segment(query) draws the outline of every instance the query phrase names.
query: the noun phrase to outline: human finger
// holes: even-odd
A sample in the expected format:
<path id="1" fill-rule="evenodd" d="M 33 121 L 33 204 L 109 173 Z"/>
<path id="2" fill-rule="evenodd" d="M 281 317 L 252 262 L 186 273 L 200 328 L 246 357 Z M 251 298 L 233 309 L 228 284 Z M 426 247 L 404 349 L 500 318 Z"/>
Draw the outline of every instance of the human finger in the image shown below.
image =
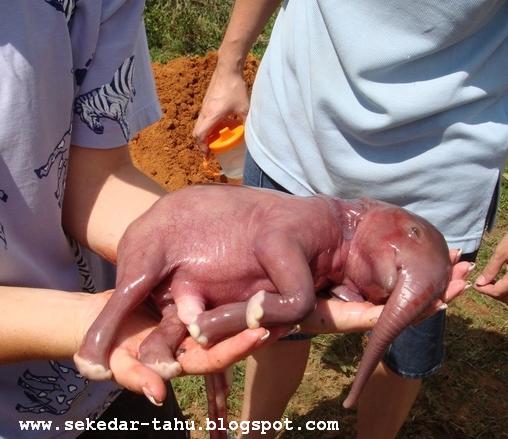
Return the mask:
<path id="1" fill-rule="evenodd" d="M 110 367 L 113 373 L 113 378 L 119 385 L 137 393 L 142 393 L 155 405 L 161 406 L 167 395 L 166 385 L 160 376 L 155 371 L 144 365 L 138 360 L 135 352 L 125 348 L 118 348 L 113 351 L 110 357 Z"/>
<path id="2" fill-rule="evenodd" d="M 383 306 L 376 306 L 368 302 L 346 302 L 339 300 L 331 299 L 319 299 L 316 308 L 313 313 L 306 318 L 301 324 L 302 331 L 312 333 L 337 333 L 360 332 L 370 329 L 375 325 L 383 309 Z"/>
<path id="3" fill-rule="evenodd" d="M 461 249 L 453 248 L 451 249 L 449 249 L 449 253 L 451 262 L 454 264 L 458 263 L 462 254 L 462 250 Z"/>
<path id="4" fill-rule="evenodd" d="M 218 124 L 222 115 L 221 114 L 207 115 L 203 108 L 197 119 L 192 134 L 202 152 L 206 155 L 210 154 L 209 153 L 208 141 L 209 133 L 215 131 Z"/>
<path id="5" fill-rule="evenodd" d="M 478 277 L 475 282 L 475 287 L 480 287 L 485 286 L 492 283 L 500 272 L 501 272 L 502 268 L 508 259 L 508 235 L 506 235 L 496 247 L 488 262 Z"/>
<path id="6" fill-rule="evenodd" d="M 467 282 L 467 278 L 473 270 L 476 264 L 466 261 L 462 261 L 454 265 L 452 269 L 451 279 L 440 301 L 437 302 L 437 306 L 438 308 L 445 303 L 449 303 L 455 298 L 462 294 L 465 290 L 471 286 L 469 282 Z"/>
<path id="7" fill-rule="evenodd" d="M 480 286 L 475 284 L 475 289 L 481 293 L 482 293 L 507 304 L 508 304 L 508 275 L 505 275 L 496 282 Z"/>
<path id="8" fill-rule="evenodd" d="M 222 371 L 232 364 L 244 358 L 256 349 L 266 344 L 277 340 L 289 328 L 273 328 L 269 331 L 263 328 L 256 329 L 247 329 L 238 334 L 220 342 L 209 348 L 204 348 L 189 337 L 183 342 L 178 350 L 176 359 L 181 364 L 184 374 L 207 374 Z"/>

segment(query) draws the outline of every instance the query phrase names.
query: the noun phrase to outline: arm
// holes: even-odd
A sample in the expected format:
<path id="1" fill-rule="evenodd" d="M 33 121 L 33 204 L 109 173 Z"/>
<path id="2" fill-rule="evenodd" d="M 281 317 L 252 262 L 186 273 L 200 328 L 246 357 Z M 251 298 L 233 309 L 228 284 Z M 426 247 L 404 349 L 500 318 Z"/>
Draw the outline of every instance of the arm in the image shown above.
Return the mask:
<path id="1" fill-rule="evenodd" d="M 0 328 L 0 364 L 39 359 L 52 359 L 71 358 L 78 349 L 88 328 L 110 297 L 111 292 L 92 294 L 41 289 L 1 286 L 0 291 L 0 308 L 3 312 Z M 137 361 L 138 348 L 147 335 L 154 329 L 159 320 L 146 308 L 139 308 L 122 327 L 111 353 L 110 362 L 115 380 L 122 386 L 139 393 L 145 393 L 151 400 L 164 401 L 166 394 L 166 387 L 161 378 L 153 371 Z M 255 330 L 248 330 L 216 345 L 211 350 L 206 350 L 189 338 L 182 344 L 184 353 L 178 357 L 185 372 L 198 374 L 215 372 L 224 369 L 230 364 L 241 359 L 269 340 L 263 328 Z M 274 341 L 281 332 L 273 331 L 270 340 Z"/>
<path id="2" fill-rule="evenodd" d="M 500 279 L 496 281 L 496 278 L 508 261 L 508 233 L 499 243 L 494 251 L 489 261 L 478 278 L 477 278 L 474 286 L 476 290 L 484 294 L 492 297 L 504 303 L 508 304 L 508 274 L 505 273 Z"/>
<path id="3" fill-rule="evenodd" d="M 131 162 L 127 146 L 104 150 L 71 146 L 62 218 L 64 229 L 79 242 L 112 262 L 116 262 L 116 251 L 119 240 L 130 223 L 144 212 L 165 193 L 163 189 L 135 168 Z"/>
<path id="4" fill-rule="evenodd" d="M 70 147 L 70 159 L 62 217 L 64 228 L 78 241 L 114 262 L 116 258 L 116 249 L 121 236 L 129 223 L 152 205 L 164 191 L 137 171 L 131 164 L 127 147 L 105 150 Z M 19 288 L 3 285 L 0 289 L 0 308 L 6 314 L 0 325 L 0 363 L 34 359 L 71 358 L 81 343 L 84 332 L 94 319 L 87 318 L 104 305 L 107 296 L 103 294 L 94 295 L 33 288 Z M 145 328 L 158 323 L 156 318 L 145 322 Z"/>
<path id="5" fill-rule="evenodd" d="M 257 1 L 245 0 L 236 0 L 231 17 L 218 53 L 219 58 L 218 65 L 241 74 L 248 53 L 257 38 L 263 29 L 272 14 L 280 3 L 280 0 L 261 0 Z"/>
<path id="6" fill-rule="evenodd" d="M 193 134 L 203 151 L 207 151 L 206 139 L 210 132 L 220 124 L 227 116 L 235 115 L 245 120 L 249 106 L 249 101 L 246 84 L 243 78 L 243 67 L 249 51 L 269 19 L 279 4 L 281 0 L 262 0 L 256 1 L 236 0 L 231 17 L 218 53 L 218 62 L 203 102 L 201 111 L 196 123 Z"/>
<path id="7" fill-rule="evenodd" d="M 90 294 L 43 289 L 1 286 L 0 291 L 0 308 L 3 312 L 0 327 L 0 364 L 41 359 L 70 359 L 78 349 L 88 327 L 109 298 L 110 293 Z M 112 368 L 117 382 L 123 386 L 140 393 L 146 389 L 151 394 L 165 394 L 165 387 L 161 380 L 153 371 L 136 361 L 137 346 L 158 322 L 144 310 L 138 310 L 122 328 L 111 355 Z"/>
<path id="8" fill-rule="evenodd" d="M 80 340 L 78 334 L 82 329 L 79 324 L 85 320 L 87 304 L 91 295 L 83 293 L 71 293 L 60 291 L 43 289 L 0 286 L 0 309 L 2 309 L 2 321 L 0 327 L 0 364 L 25 360 L 42 359 L 71 358 L 73 353 L 77 350 Z"/>
<path id="9" fill-rule="evenodd" d="M 365 331 L 373 328 L 377 321 L 383 309 L 383 306 L 375 306 L 368 302 L 355 303 L 353 302 L 344 302 L 340 300 L 326 300 L 320 299 L 314 312 L 302 322 L 302 331 L 310 333 L 344 333 Z M 475 265 L 465 261 L 460 262 L 460 252 L 454 249 L 450 251 L 450 258 L 453 264 L 453 269 L 450 281 L 448 287 L 444 293 L 442 300 L 437 300 L 419 319 L 415 324 L 432 315 L 439 310 L 446 309 L 447 304 L 463 293 L 468 288 L 471 286 L 466 280 Z"/>

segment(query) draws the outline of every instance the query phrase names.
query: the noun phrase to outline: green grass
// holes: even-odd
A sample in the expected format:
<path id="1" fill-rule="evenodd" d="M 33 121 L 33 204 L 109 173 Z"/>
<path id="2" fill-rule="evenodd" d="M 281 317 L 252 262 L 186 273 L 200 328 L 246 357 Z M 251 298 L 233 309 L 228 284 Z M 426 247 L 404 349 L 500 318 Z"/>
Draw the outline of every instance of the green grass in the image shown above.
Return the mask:
<path id="1" fill-rule="evenodd" d="M 151 55 L 154 61 L 165 62 L 179 56 L 201 55 L 218 49 L 228 22 L 233 0 L 146 0 L 145 22 Z M 260 57 L 267 45 L 274 19 L 272 18 L 267 25 L 264 31 L 255 44 L 252 52 Z"/>

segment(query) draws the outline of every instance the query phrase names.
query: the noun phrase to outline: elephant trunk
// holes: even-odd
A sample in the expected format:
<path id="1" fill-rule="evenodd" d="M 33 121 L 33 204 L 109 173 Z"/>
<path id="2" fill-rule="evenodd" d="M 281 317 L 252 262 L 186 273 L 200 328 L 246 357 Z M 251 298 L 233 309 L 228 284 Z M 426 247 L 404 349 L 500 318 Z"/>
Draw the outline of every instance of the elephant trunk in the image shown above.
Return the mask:
<path id="1" fill-rule="evenodd" d="M 379 319 L 372 331 L 368 344 L 363 355 L 351 389 L 343 404 L 343 408 L 349 408 L 355 405 L 368 379 L 381 360 L 387 348 L 400 333 L 420 316 L 430 304 L 442 294 L 442 290 L 437 290 L 427 283 L 426 287 L 415 284 L 415 277 L 410 282 L 406 276 L 399 281 L 400 286 L 396 288 L 389 298 Z"/>

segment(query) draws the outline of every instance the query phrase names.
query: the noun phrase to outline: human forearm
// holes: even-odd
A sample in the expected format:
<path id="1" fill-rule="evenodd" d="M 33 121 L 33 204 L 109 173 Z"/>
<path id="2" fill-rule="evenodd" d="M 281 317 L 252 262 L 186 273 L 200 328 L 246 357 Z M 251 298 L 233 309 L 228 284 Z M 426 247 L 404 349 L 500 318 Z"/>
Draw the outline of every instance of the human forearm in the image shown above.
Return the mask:
<path id="1" fill-rule="evenodd" d="M 104 150 L 99 150 L 72 146 L 71 151 L 63 211 L 63 226 L 70 235 L 81 243 L 112 262 L 116 262 L 116 251 L 119 240 L 130 223 L 142 214 L 165 193 L 161 187 L 133 167 L 126 147 Z"/>
<path id="2" fill-rule="evenodd" d="M 225 69 L 243 72 L 243 66 L 247 55 L 252 46 L 266 24 L 269 18 L 274 13 L 281 0 L 261 0 L 257 1 L 247 0 L 236 0 L 230 20 L 218 53 L 218 69 Z"/>
<path id="3" fill-rule="evenodd" d="M 209 133 L 229 124 L 225 122 L 231 115 L 245 121 L 249 108 L 248 89 L 243 77 L 243 67 L 248 53 L 257 37 L 280 2 L 276 0 L 262 0 L 258 1 L 236 0 L 226 32 L 218 53 L 218 62 L 203 100 L 202 107 L 192 134 L 203 152 L 209 153 L 207 142 Z"/>
<path id="4" fill-rule="evenodd" d="M 2 312 L 2 318 L 0 324 L 0 363 L 5 363 L 25 360 L 42 359 L 71 358 L 78 347 L 84 330 L 83 325 L 90 320 L 89 314 L 91 301 L 95 300 L 92 295 L 81 293 L 75 293 L 53 290 L 31 288 L 0 286 L 0 308 Z"/>

